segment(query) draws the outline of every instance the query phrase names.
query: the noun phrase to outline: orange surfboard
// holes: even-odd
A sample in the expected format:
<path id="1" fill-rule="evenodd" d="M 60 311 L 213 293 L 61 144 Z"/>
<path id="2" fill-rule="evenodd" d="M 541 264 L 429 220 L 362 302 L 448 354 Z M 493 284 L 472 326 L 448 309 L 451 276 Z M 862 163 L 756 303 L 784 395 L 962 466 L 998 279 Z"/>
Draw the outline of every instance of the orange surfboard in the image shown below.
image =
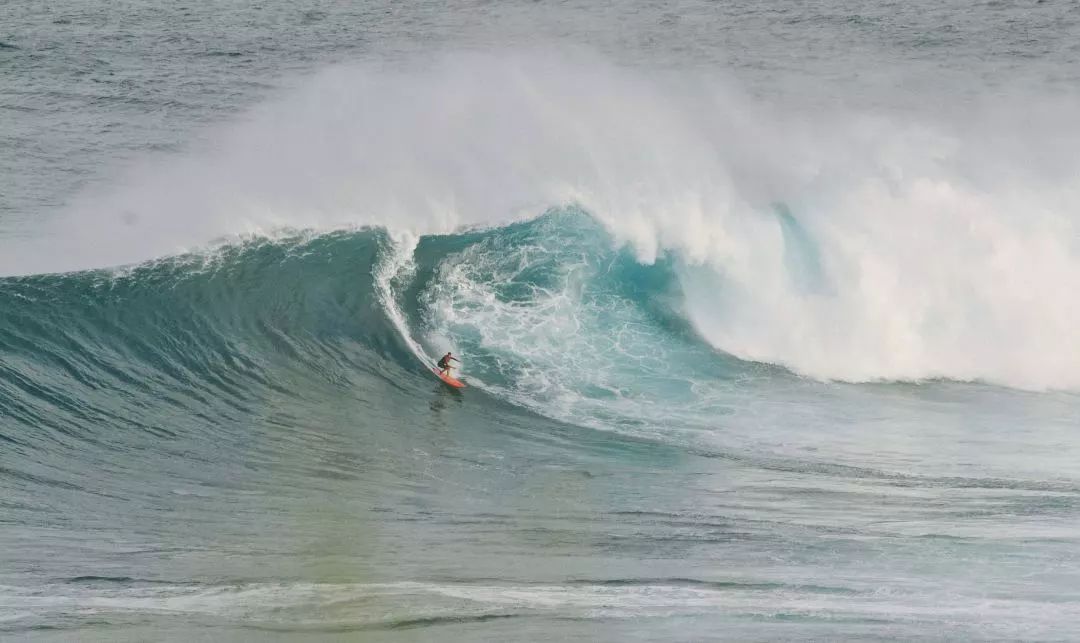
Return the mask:
<path id="1" fill-rule="evenodd" d="M 436 368 L 432 368 L 432 370 L 436 375 L 441 380 L 448 385 L 455 388 L 465 388 L 466 386 L 464 383 L 450 375 L 443 375 L 441 371 Z"/>

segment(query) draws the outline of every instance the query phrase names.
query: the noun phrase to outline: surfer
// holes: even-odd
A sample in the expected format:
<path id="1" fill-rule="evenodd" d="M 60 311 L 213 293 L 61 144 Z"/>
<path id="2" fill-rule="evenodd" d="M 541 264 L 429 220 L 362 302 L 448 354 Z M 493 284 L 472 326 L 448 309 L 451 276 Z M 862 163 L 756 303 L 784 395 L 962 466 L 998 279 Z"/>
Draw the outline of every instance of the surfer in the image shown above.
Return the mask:
<path id="1" fill-rule="evenodd" d="M 450 361 L 461 362 L 453 357 L 451 352 L 448 351 L 438 362 L 437 365 L 441 371 L 441 375 L 449 376 L 452 368 Z"/>

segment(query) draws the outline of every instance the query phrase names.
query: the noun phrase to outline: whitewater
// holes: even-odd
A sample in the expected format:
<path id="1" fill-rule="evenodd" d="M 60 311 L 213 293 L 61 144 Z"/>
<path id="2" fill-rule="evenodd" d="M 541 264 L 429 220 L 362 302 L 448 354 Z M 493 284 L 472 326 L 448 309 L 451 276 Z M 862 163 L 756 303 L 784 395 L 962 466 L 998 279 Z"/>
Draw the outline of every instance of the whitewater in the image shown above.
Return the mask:
<path id="1" fill-rule="evenodd" d="M 914 7 L 680 2 L 664 7 L 475 3 L 449 11 L 425 5 L 211 7 L 140 0 L 126 10 L 14 2 L 0 9 L 0 111 L 0 633 L 15 640 L 1017 640 L 1070 640 L 1080 623 L 1080 214 L 1077 7 L 1063 4 Z M 429 373 L 430 361 L 450 349 L 463 360 L 464 392 L 448 390 Z"/>

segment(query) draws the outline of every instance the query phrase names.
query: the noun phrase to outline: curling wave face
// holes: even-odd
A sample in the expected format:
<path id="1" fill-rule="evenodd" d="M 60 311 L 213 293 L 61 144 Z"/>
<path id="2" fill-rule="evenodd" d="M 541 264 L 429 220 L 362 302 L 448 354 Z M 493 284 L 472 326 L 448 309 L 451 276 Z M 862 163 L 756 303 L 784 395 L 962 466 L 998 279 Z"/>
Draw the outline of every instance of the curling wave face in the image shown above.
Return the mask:
<path id="1" fill-rule="evenodd" d="M 851 424 L 880 401 L 866 389 L 829 387 L 767 363 L 745 361 L 712 345 L 694 320 L 694 309 L 724 300 L 722 291 L 695 291 L 702 268 L 671 255 L 648 264 L 618 244 L 598 219 L 572 207 L 504 227 L 397 242 L 378 229 L 246 242 L 124 269 L 4 279 L 0 291 L 6 301 L 0 340 L 10 353 L 3 408 L 28 428 L 42 423 L 73 434 L 84 433 L 88 418 L 106 418 L 132 428 L 169 424 L 153 418 L 159 398 L 180 409 L 212 408 L 224 415 L 258 412 L 264 397 L 291 399 L 305 408 L 357 386 L 356 378 L 405 378 L 413 387 L 426 381 L 424 360 L 450 349 L 466 357 L 464 375 L 490 396 L 559 421 L 702 449 L 759 450 L 755 424 L 766 421 L 791 449 L 823 438 L 793 425 L 784 408 L 798 409 L 837 394 L 855 405 Z M 866 439 L 849 456 L 854 464 L 874 461 L 874 441 Z M 954 448 L 946 448 L 939 458 L 924 459 L 919 467 L 942 473 Z M 190 417 L 195 420 L 215 415 L 206 410 Z M 995 390 L 971 386 L 969 392 Z"/>

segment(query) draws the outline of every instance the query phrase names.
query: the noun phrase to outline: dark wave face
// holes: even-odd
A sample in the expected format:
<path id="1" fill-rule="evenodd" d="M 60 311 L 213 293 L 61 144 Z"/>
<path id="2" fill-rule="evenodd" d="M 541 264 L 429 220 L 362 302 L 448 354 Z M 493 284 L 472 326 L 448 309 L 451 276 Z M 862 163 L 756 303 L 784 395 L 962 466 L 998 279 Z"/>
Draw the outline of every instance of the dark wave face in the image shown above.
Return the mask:
<path id="1" fill-rule="evenodd" d="M 588 215 L 570 208 L 511 226 L 397 243 L 378 229 L 258 240 L 116 270 L 0 280 L 0 476 L 6 568 L 0 600 L 6 634 L 110 639 L 118 632 L 181 640 L 196 626 L 230 639 L 331 636 L 408 638 L 421 629 L 458 639 L 648 633 L 659 638 L 705 638 L 722 629 L 735 637 L 896 637 L 1061 636 L 1076 614 L 1041 609 L 1047 591 L 1067 597 L 1080 571 L 1069 562 L 1080 495 L 1075 454 L 1064 448 L 1073 398 L 951 383 L 844 385 L 805 380 L 777 367 L 739 361 L 705 344 L 683 315 L 687 266 L 672 256 L 644 266 Z M 428 359 L 454 349 L 470 388 L 453 391 L 430 375 Z"/>

